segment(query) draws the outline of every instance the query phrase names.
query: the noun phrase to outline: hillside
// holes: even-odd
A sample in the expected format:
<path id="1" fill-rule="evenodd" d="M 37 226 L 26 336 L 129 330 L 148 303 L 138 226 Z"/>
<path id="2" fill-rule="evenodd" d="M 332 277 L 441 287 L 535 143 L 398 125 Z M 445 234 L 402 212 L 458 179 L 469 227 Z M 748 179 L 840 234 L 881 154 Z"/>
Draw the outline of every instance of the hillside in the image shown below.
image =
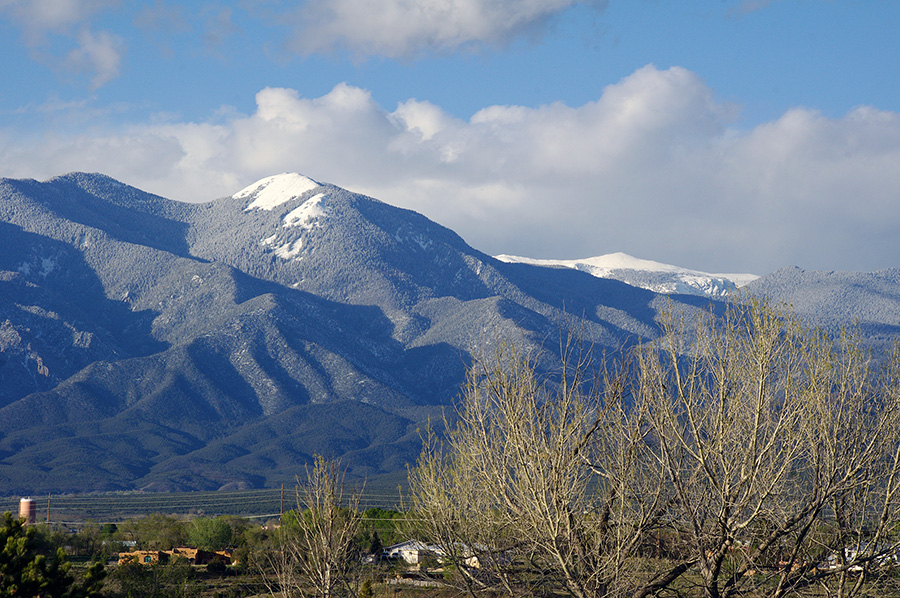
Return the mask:
<path id="1" fill-rule="evenodd" d="M 11 493 L 136 489 L 206 489 L 266 486 L 292 480 L 314 453 L 342 456 L 352 475 L 399 480 L 418 451 L 417 427 L 453 402 L 473 354 L 489 353 L 498 341 L 511 340 L 549 355 L 558 350 L 560 321 L 568 317 L 583 335 L 605 347 L 616 348 L 655 334 L 654 317 L 668 299 L 617 281 L 599 279 L 582 272 L 500 262 L 468 246 L 458 235 L 420 215 L 295 174 L 273 176 L 228 197 L 201 204 L 185 204 L 154 196 L 99 174 L 74 173 L 43 182 L 3 179 L 0 188 L 0 483 Z M 676 297 L 684 306 L 705 305 L 707 300 Z"/>
<path id="2" fill-rule="evenodd" d="M 889 269 L 872 272 L 850 272 L 805 270 L 797 267 L 786 267 L 778 270 L 747 285 L 747 292 L 761 296 L 766 296 L 777 302 L 788 306 L 809 324 L 819 326 L 833 334 L 839 334 L 842 328 L 851 326 L 862 335 L 864 343 L 880 357 L 888 355 L 893 345 L 900 337 L 900 269 Z"/>

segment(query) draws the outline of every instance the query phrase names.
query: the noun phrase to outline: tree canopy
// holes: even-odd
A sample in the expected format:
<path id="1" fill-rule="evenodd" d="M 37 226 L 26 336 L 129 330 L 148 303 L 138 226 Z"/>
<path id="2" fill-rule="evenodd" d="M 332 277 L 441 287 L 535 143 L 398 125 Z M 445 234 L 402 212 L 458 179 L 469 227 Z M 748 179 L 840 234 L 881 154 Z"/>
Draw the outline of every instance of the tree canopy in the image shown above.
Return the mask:
<path id="1" fill-rule="evenodd" d="M 835 337 L 804 327 L 791 313 L 761 301 L 734 304 L 723 316 L 707 312 L 694 319 L 672 310 L 661 319 L 662 337 L 627 350 L 615 364 L 597 358 L 570 335 L 562 340 L 559 372 L 539 373 L 532 358 L 511 345 L 474 363 L 454 421 L 445 436 L 428 435 L 422 456 L 410 476 L 412 503 L 424 540 L 437 545 L 459 573 L 460 587 L 473 595 L 489 589 L 514 594 L 547 592 L 581 598 L 658 595 L 662 591 L 683 591 L 687 583 L 706 598 L 723 598 L 751 593 L 777 597 L 827 591 L 828 595 L 849 597 L 889 580 L 889 568 L 900 552 L 900 352 L 878 370 L 851 332 Z"/>
<path id="2" fill-rule="evenodd" d="M 28 598 L 38 596 L 45 598 L 95 598 L 99 596 L 105 574 L 102 563 L 95 563 L 77 583 L 70 571 L 70 565 L 66 560 L 64 552 L 60 549 L 54 554 L 49 554 L 40 541 L 35 528 L 24 525 L 23 520 L 14 518 L 8 511 L 3 516 L 0 532 L 0 597 Z"/>

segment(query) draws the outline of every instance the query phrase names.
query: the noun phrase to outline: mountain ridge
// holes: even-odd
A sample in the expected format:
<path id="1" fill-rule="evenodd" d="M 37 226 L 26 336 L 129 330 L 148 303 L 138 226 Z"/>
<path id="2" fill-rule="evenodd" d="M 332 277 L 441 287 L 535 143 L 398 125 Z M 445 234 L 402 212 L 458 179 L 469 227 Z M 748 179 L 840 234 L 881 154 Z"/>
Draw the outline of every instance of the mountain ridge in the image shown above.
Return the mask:
<path id="1" fill-rule="evenodd" d="M 180 204 L 96 174 L 72 173 L 43 182 L 0 179 L 0 357 L 0 386 L 7 391 L 0 404 L 0 483 L 13 492 L 145 489 L 209 489 L 290 482 L 315 452 L 345 457 L 351 476 L 396 478 L 417 455 L 415 429 L 454 401 L 474 353 L 490 354 L 501 341 L 512 341 L 551 360 L 560 324 L 575 313 L 582 333 L 606 347 L 619 347 L 654 334 L 653 315 L 666 304 L 660 296 L 614 281 L 599 280 L 586 274 L 503 263 L 468 246 L 456 233 L 413 212 L 327 184 L 288 174 L 301 184 L 297 193 L 282 184 L 276 201 L 260 197 L 269 185 L 256 183 L 228 197 L 200 204 Z M 253 430 L 279 431 L 275 438 L 261 438 Z M 303 433 L 286 431 L 286 420 Z M 268 184 L 285 182 L 278 174 Z"/>
<path id="2" fill-rule="evenodd" d="M 558 356 L 562 334 L 574 331 L 584 341 L 598 344 L 598 355 L 656 339 L 660 311 L 723 310 L 727 296 L 675 293 L 663 295 L 576 268 L 501 261 L 470 247 L 459 235 L 417 213 L 293 173 L 269 176 L 227 197 L 193 205 L 167 200 L 99 174 L 71 173 L 44 182 L 0 179 L 0 485 L 17 493 L 244 488 L 290 484 L 315 453 L 342 458 L 351 477 L 400 483 L 419 450 L 418 428 L 453 405 L 472 359 L 491 355 L 505 342 L 515 343 L 549 373 Z M 900 334 L 900 269 L 871 273 L 828 273 L 786 268 L 746 284 L 740 292 L 791 304 L 808 323 L 835 331 L 858 320 L 868 343 L 883 353 Z M 618 255 L 618 265 L 643 265 Z"/>
<path id="3" fill-rule="evenodd" d="M 503 254 L 495 257 L 502 261 L 512 263 L 523 263 L 547 267 L 570 268 L 586 272 L 596 277 L 614 279 L 661 294 L 689 294 L 719 298 L 735 294 L 739 289 L 760 277 L 753 274 L 714 274 L 634 257 L 622 252 L 617 252 L 594 257 L 570 260 L 528 258 Z"/>

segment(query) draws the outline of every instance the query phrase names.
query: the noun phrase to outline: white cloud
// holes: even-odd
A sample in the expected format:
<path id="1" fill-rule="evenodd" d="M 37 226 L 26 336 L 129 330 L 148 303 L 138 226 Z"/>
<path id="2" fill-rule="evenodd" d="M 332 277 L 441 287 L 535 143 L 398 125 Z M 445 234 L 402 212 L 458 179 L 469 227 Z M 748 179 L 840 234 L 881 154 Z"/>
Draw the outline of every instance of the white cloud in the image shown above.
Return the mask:
<path id="1" fill-rule="evenodd" d="M 503 43 L 519 35 L 539 30 L 548 19 L 582 0 L 309 0 L 296 15 L 297 25 L 291 44 L 293 50 L 307 54 L 344 48 L 358 55 L 378 55 L 395 58 L 419 54 L 423 51 L 452 51 L 460 47 Z"/>
<path id="2" fill-rule="evenodd" d="M 402 128 L 408 131 L 417 133 L 419 139 L 425 141 L 432 139 L 434 135 L 448 127 L 451 123 L 451 119 L 437 106 L 428 102 L 411 99 L 400 104 L 393 114 L 396 123 Z"/>
<path id="3" fill-rule="evenodd" d="M 118 37 L 106 32 L 95 34 L 85 30 L 78 35 L 78 46 L 70 51 L 66 58 L 65 63 L 67 67 L 78 72 L 92 73 L 91 84 L 92 88 L 96 89 L 118 76 L 124 47 L 124 42 Z"/>
<path id="4" fill-rule="evenodd" d="M 115 6 L 119 4 L 118 0 L 0 0 L 0 11 L 9 15 L 25 30 L 29 40 L 33 43 L 38 43 L 40 37 L 50 31 L 57 32 L 62 32 L 88 21 L 96 13 Z"/>
<path id="5" fill-rule="evenodd" d="M 877 269 L 900 252 L 900 196 L 900 114 L 860 106 L 841 118 L 828 118 L 810 109 L 792 109 L 776 120 L 745 131 L 734 128 L 735 107 L 721 104 L 698 76 L 680 67 L 662 70 L 648 65 L 607 89 L 598 100 L 576 107 L 558 103 L 538 107 L 488 106 L 466 121 L 449 116 L 437 105 L 410 99 L 390 111 L 378 106 L 367 91 L 342 83 L 320 98 L 302 98 L 294 89 L 268 88 L 258 92 L 253 114 L 225 113 L 214 122 L 134 125 L 125 131 L 24 139 L 0 129 L 0 170 L 4 175 L 45 178 L 73 170 L 102 171 L 133 185 L 177 199 L 200 201 L 231 194 L 259 178 L 291 170 L 417 210 L 450 227 L 482 251 L 542 257 L 574 258 L 619 251 L 708 271 L 766 271 L 788 264 L 819 268 Z"/>
<path id="6" fill-rule="evenodd" d="M 90 78 L 90 86 L 95 89 L 117 76 L 124 51 L 124 42 L 120 37 L 105 31 L 93 32 L 90 26 L 91 21 L 97 13 L 119 6 L 119 0 L 0 0 L 0 16 L 6 15 L 22 29 L 26 45 L 31 49 L 33 58 L 60 70 L 67 75 L 72 73 L 85 74 Z M 63 56 L 57 55 L 52 49 L 52 37 L 64 39 L 73 47 Z"/>

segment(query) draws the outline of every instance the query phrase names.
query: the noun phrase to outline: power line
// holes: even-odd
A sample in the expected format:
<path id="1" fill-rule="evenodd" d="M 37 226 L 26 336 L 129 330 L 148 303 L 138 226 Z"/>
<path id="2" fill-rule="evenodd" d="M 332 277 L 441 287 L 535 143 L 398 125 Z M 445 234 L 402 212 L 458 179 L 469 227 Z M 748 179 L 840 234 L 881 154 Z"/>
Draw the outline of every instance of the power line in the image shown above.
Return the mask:
<path id="1" fill-rule="evenodd" d="M 128 493 L 52 495 L 53 517 L 54 522 L 94 521 L 115 522 L 138 516 L 160 513 L 183 515 L 232 515 L 255 519 L 278 517 L 285 507 L 297 506 L 292 497 L 284 504 L 281 488 L 218 492 L 150 493 Z M 362 492 L 358 506 L 363 509 L 378 508 L 396 511 L 403 498 L 398 494 L 379 492 Z M 0 509 L 18 513 L 18 500 L 13 497 L 0 497 Z"/>

